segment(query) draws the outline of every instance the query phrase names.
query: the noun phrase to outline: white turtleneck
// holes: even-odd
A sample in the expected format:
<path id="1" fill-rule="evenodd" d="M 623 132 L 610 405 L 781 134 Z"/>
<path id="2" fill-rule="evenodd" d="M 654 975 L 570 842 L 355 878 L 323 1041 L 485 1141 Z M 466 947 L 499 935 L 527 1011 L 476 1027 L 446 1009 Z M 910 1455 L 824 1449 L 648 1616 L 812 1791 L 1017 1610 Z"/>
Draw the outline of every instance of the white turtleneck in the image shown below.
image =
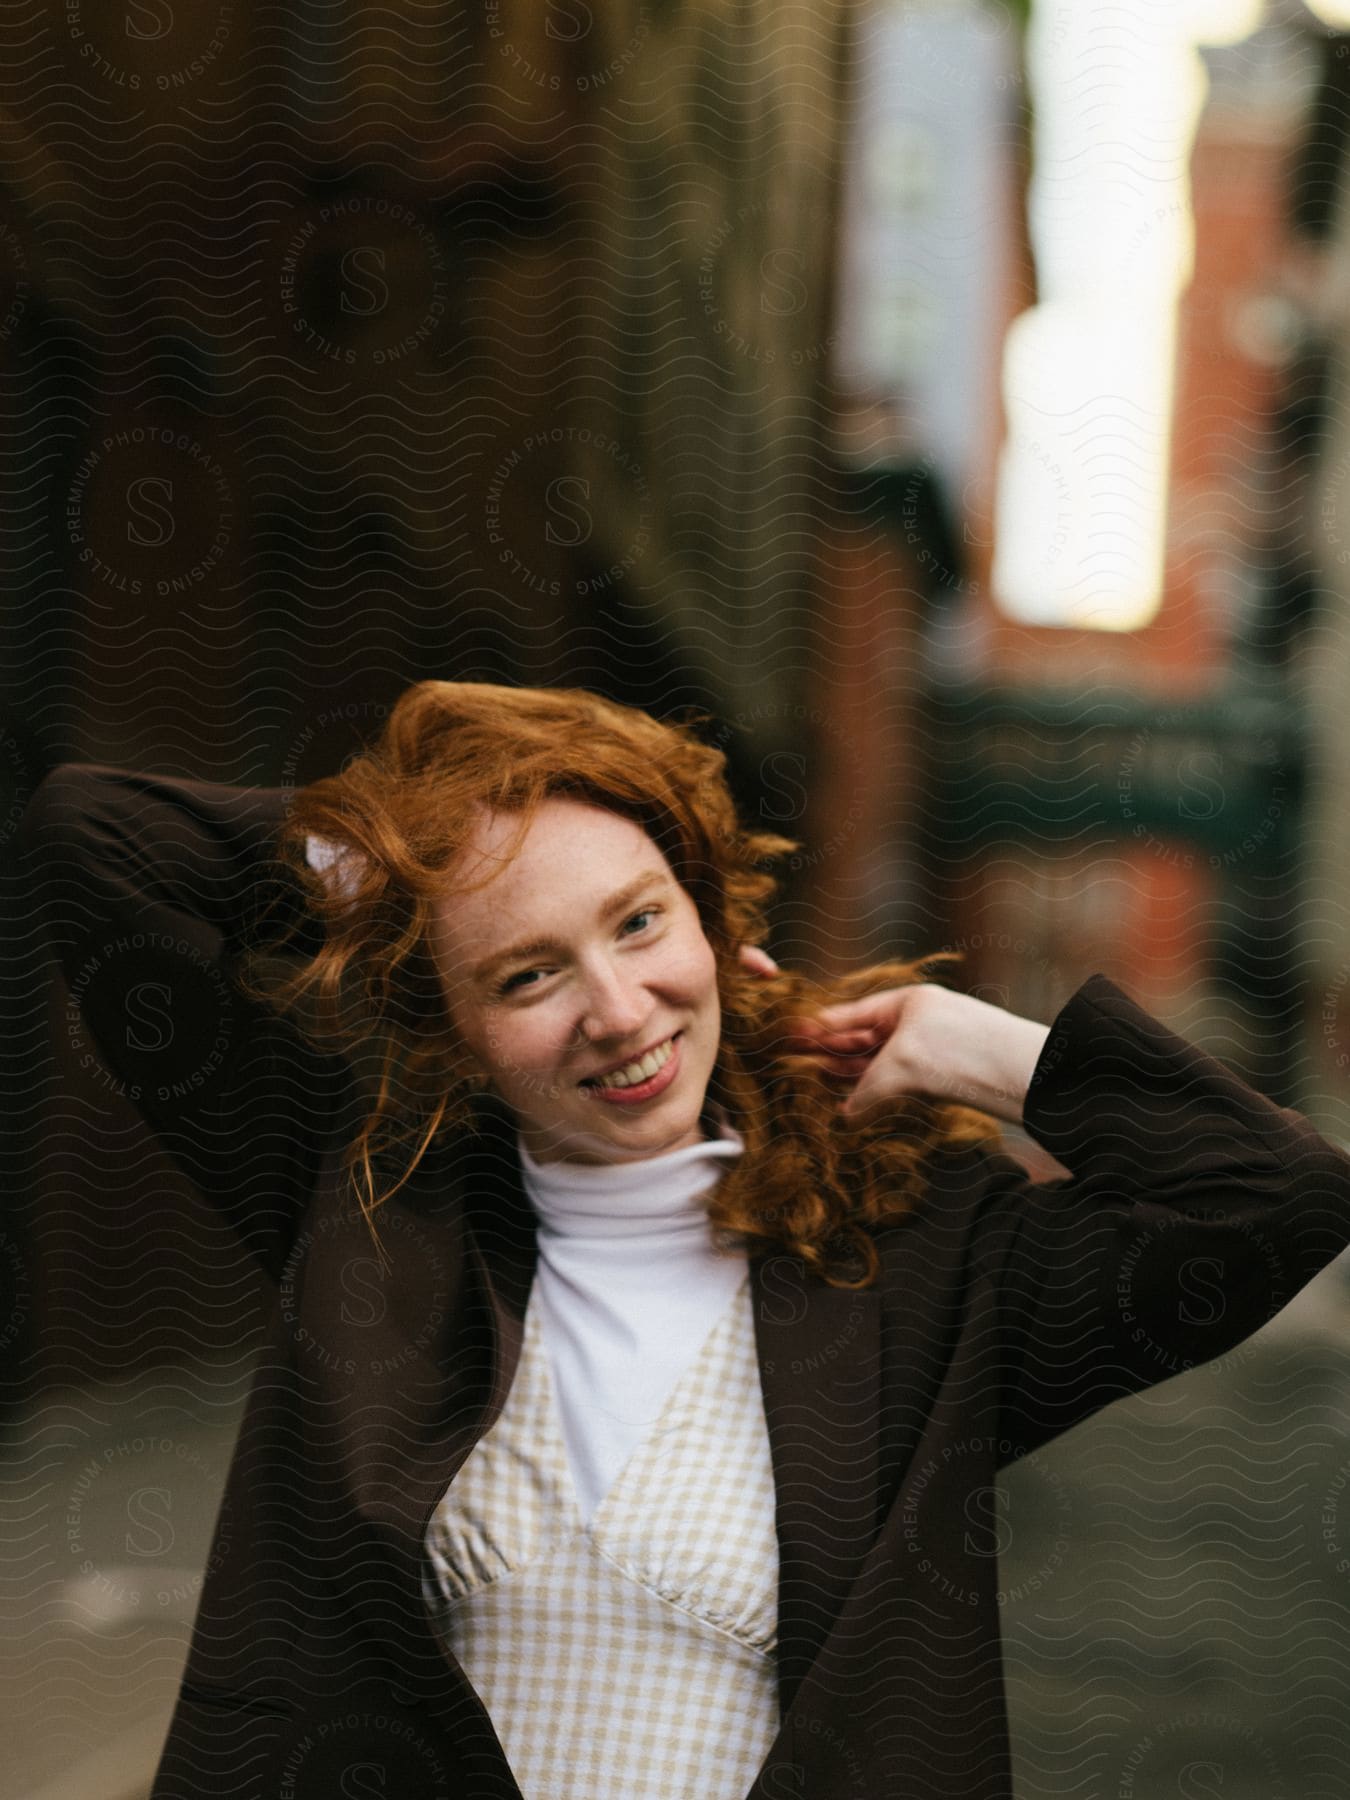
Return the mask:
<path id="1" fill-rule="evenodd" d="M 706 1195 L 745 1145 L 718 1107 L 708 1109 L 721 1136 L 640 1162 L 616 1164 L 536 1163 L 518 1138 L 523 1184 L 539 1219 L 538 1257 L 531 1303 L 537 1305 L 581 1515 L 588 1523 L 623 1466 L 658 1417 L 670 1392 L 740 1288 L 747 1271 L 746 1251 L 718 1252 L 707 1220 Z"/>

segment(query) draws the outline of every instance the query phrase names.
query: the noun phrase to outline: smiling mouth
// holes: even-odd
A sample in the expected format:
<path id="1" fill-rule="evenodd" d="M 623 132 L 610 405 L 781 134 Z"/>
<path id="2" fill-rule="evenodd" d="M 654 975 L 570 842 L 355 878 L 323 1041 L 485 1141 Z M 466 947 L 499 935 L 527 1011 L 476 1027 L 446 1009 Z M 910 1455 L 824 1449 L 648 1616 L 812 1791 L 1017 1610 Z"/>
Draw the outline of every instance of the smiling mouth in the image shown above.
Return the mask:
<path id="1" fill-rule="evenodd" d="M 617 1088 L 636 1087 L 649 1080 L 666 1064 L 674 1053 L 675 1041 L 681 1033 L 677 1032 L 640 1057 L 604 1074 L 584 1079 L 579 1085 L 590 1088 L 611 1087 Z"/>

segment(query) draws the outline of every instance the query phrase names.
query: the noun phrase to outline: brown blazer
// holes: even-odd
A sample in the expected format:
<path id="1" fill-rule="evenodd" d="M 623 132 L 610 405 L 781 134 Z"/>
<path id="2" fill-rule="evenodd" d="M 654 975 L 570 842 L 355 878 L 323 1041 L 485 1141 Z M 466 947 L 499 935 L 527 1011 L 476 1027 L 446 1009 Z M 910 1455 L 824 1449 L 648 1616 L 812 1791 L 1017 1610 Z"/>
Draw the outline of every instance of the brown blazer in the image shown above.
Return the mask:
<path id="1" fill-rule="evenodd" d="M 104 1056 L 172 1153 L 239 1231 L 272 1280 L 276 1305 L 221 1505 L 190 1655 L 152 1800 L 298 1800 L 343 1794 L 519 1800 L 484 1705 L 433 1635 L 421 1593 L 423 1535 L 433 1506 L 505 1399 L 517 1361 L 535 1246 L 508 1116 L 485 1101 L 478 1131 L 440 1144 L 381 1215 L 390 1271 L 380 1276 L 360 1214 L 338 1198 L 338 1160 L 358 1112 L 354 1078 L 228 992 L 229 968 L 268 900 L 297 917 L 296 894 L 268 851 L 286 795 L 68 765 L 46 780 L 30 805 L 23 834 L 46 926 L 72 986 L 96 963 L 80 999 Z M 989 1492 L 997 1470 L 1114 1400 L 1232 1347 L 1264 1322 L 1350 1242 L 1350 1158 L 1149 1015 L 1103 975 L 1093 975 L 1055 1017 L 1024 1108 L 1027 1129 L 1073 1175 L 1036 1185 L 1005 1152 L 980 1147 L 935 1156 L 923 1206 L 875 1235 L 884 1271 L 870 1290 L 832 1290 L 784 1253 L 751 1259 L 757 1342 L 778 1501 L 780 1732 L 748 1800 L 1010 1800 L 1011 1784 Z M 131 992 L 197 998 L 173 1046 L 126 1028 Z"/>

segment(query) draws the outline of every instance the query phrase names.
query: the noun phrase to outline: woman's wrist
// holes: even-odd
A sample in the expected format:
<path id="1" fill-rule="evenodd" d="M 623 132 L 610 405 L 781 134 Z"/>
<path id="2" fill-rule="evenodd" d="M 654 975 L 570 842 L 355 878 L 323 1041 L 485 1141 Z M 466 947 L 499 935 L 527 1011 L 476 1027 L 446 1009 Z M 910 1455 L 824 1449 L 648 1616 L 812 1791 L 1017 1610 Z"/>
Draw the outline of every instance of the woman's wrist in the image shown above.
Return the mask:
<path id="1" fill-rule="evenodd" d="M 1006 1009 L 936 985 L 927 990 L 932 996 L 923 1019 L 921 1060 L 923 1088 L 931 1097 L 974 1107 L 1008 1123 L 1020 1124 L 1032 1075 L 1049 1034 L 1046 1026 L 1024 1019 Z"/>

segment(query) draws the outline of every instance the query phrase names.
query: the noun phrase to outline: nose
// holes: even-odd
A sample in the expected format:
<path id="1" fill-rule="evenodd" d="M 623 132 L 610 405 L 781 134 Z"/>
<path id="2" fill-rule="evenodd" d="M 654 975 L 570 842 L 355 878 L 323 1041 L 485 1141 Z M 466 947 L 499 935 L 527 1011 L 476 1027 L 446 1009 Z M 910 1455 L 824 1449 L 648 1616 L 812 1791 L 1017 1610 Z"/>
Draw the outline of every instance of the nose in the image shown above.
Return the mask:
<path id="1" fill-rule="evenodd" d="M 613 963 L 603 959 L 587 972 L 584 1003 L 580 1032 L 584 1040 L 622 1039 L 638 1035 L 649 1016 L 650 1004 L 639 980 L 630 973 L 621 972 Z"/>

